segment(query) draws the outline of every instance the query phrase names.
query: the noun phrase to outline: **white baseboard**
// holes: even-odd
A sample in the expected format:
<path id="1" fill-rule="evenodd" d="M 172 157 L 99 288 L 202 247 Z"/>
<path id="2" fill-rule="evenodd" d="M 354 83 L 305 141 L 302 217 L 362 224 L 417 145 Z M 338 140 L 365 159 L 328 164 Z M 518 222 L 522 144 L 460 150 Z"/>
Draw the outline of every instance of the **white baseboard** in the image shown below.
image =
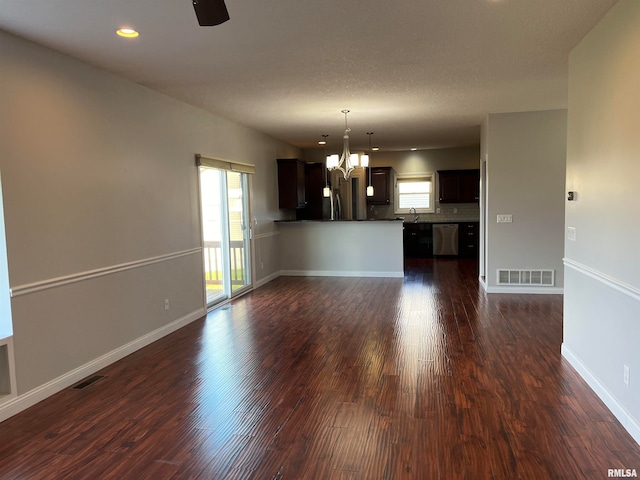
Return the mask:
<path id="1" fill-rule="evenodd" d="M 362 277 L 385 278 L 404 278 L 404 271 L 398 271 L 395 272 L 391 271 L 329 271 L 307 270 L 284 270 L 280 272 L 280 276 L 300 276 L 307 277 L 305 276 L 328 277 Z"/>
<path id="2" fill-rule="evenodd" d="M 563 294 L 565 290 L 561 287 L 529 287 L 507 286 L 509 287 L 501 286 L 499 287 L 486 285 L 482 280 L 481 283 L 487 293 L 496 293 L 519 294 Z"/>
<path id="3" fill-rule="evenodd" d="M 579 374 L 613 414 L 640 446 L 640 424 L 596 377 L 592 373 L 575 354 L 572 350 L 563 343 L 561 349 L 562 356 L 566 359 Z"/>
<path id="4" fill-rule="evenodd" d="M 283 274 L 279 271 L 265 277 L 254 283 L 253 288 L 255 289 L 260 287 L 274 280 Z"/>
<path id="5" fill-rule="evenodd" d="M 203 308 L 195 311 L 153 331 L 77 368 L 26 393 L 13 398 L 0 406 L 0 422 L 26 409 L 98 371 L 136 351 L 206 315 L 206 309 Z"/>

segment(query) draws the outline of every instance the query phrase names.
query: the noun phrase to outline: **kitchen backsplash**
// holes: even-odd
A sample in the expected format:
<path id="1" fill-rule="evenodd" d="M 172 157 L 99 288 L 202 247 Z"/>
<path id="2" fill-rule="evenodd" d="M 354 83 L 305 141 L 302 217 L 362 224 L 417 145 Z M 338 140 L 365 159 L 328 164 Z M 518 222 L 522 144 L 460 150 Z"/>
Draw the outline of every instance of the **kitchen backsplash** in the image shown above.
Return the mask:
<path id="1" fill-rule="evenodd" d="M 419 214 L 419 221 L 436 222 L 479 221 L 480 210 L 478 204 L 468 204 L 456 204 L 436 205 L 436 210 L 440 208 L 440 213 L 423 213 Z M 393 205 L 378 205 L 376 206 L 369 206 L 367 210 L 368 219 L 392 219 L 398 217 L 404 217 L 406 221 L 413 221 L 414 214 L 395 214 Z"/>

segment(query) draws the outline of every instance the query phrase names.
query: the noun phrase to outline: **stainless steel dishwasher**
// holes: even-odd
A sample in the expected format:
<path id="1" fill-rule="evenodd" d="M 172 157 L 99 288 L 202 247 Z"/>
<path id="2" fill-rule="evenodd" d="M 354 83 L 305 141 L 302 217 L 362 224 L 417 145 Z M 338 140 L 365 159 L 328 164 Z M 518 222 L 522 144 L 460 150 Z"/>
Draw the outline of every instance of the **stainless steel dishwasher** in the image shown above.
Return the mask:
<path id="1" fill-rule="evenodd" d="M 458 256 L 458 224 L 433 224 L 433 255 L 445 255 Z"/>

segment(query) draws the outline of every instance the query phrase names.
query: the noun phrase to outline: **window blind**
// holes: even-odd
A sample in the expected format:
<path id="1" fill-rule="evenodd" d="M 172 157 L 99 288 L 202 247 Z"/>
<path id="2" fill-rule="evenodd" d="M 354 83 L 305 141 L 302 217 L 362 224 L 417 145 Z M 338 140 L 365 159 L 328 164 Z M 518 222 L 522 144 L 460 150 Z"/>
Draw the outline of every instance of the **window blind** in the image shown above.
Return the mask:
<path id="1" fill-rule="evenodd" d="M 214 168 L 224 170 L 244 173 L 251 174 L 255 174 L 255 165 L 251 164 L 226 160 L 210 157 L 200 154 L 196 154 L 196 165 L 199 166 Z"/>

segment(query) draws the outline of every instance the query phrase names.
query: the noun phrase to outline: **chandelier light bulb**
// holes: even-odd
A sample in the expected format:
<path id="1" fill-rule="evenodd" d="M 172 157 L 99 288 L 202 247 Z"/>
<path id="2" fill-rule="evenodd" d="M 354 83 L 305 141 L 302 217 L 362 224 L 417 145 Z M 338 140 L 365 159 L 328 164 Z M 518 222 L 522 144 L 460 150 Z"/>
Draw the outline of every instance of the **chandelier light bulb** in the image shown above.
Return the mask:
<path id="1" fill-rule="evenodd" d="M 374 188 L 372 185 L 372 179 L 371 168 L 367 168 L 369 174 L 368 177 L 368 185 L 366 189 L 366 197 L 374 197 Z M 371 137 L 374 132 L 367 132 L 368 137 L 368 141 L 369 151 L 367 155 L 363 155 L 362 162 L 364 166 L 369 167 L 369 159 L 371 152 Z M 365 161 L 366 156 L 366 165 L 364 165 Z"/>

